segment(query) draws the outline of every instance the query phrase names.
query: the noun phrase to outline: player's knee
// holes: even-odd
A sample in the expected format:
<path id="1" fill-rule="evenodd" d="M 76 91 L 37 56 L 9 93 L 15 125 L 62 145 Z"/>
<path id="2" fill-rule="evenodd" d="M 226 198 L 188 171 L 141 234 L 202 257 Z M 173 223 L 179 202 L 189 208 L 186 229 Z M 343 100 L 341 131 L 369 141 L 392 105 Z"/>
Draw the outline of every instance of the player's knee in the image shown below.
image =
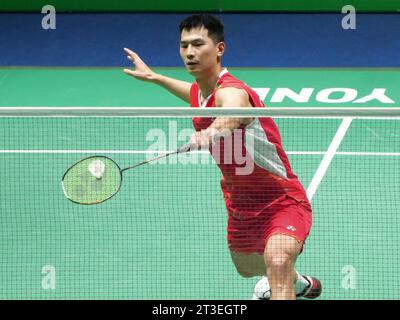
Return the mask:
<path id="1" fill-rule="evenodd" d="M 282 252 L 276 252 L 272 254 L 267 254 L 266 259 L 267 272 L 269 276 L 277 276 L 289 273 L 293 268 L 294 265 L 292 256 L 286 253 Z"/>

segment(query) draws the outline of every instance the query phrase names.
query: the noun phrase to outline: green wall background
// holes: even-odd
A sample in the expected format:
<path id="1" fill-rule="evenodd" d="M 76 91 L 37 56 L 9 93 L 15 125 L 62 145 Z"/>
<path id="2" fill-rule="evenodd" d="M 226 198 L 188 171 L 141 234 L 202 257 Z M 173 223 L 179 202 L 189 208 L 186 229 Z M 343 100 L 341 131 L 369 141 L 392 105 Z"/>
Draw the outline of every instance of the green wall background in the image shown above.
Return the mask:
<path id="1" fill-rule="evenodd" d="M 206 11 L 220 12 L 239 11 L 245 11 L 252 12 L 256 11 L 315 12 L 341 12 L 342 7 L 349 4 L 353 5 L 358 12 L 400 12 L 400 0 L 329 0 L 325 1 L 315 0 L 250 0 L 246 1 L 230 0 L 154 0 L 150 1 L 134 0 L 122 0 L 116 1 L 102 0 L 3 0 L 0 3 L 0 11 L 7 12 L 40 12 L 43 5 L 53 5 L 58 12 L 113 12 L 124 11 L 147 12 L 169 12 Z"/>

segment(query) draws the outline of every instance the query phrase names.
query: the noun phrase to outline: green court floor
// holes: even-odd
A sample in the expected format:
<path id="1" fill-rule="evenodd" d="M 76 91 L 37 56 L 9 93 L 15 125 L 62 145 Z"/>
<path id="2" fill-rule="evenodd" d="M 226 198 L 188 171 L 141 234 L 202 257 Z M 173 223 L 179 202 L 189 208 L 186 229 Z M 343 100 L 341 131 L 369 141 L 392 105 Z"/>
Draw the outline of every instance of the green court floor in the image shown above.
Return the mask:
<path id="1" fill-rule="evenodd" d="M 1 211 L 0 234 L 0 299 L 250 299 L 257 278 L 244 279 L 238 275 L 231 261 L 226 243 L 226 214 L 219 183 L 221 173 L 207 154 L 192 154 L 184 159 L 170 158 L 166 161 L 141 167 L 125 173 L 122 189 L 113 199 L 97 206 L 80 206 L 68 201 L 63 194 L 60 182 L 63 173 L 71 164 L 85 156 L 101 153 L 109 156 L 123 167 L 142 161 L 152 153 L 148 149 L 154 142 L 148 132 L 178 130 L 191 128 L 191 119 L 162 118 L 0 118 Z M 400 225 L 399 211 L 400 205 L 400 119 L 354 119 L 351 124 L 312 200 L 314 214 L 313 228 L 296 266 L 300 272 L 318 277 L 324 284 L 323 299 L 399 299 L 400 285 L 399 274 L 400 254 L 398 249 Z M 14 69 L 1 69 L 0 106 L 186 106 L 161 90 L 125 77 L 115 83 L 110 80 L 119 78 L 118 70 Z M 277 118 L 277 123 L 294 171 L 307 189 L 343 119 Z M 239 74 L 251 79 L 260 71 L 240 69 Z M 165 146 L 168 151 L 183 142 L 170 139 Z M 185 78 L 183 70 L 166 70 L 170 74 Z M 261 88 L 264 83 L 260 80 L 253 85 Z M 55 275 L 49 283 L 49 269 Z M 16 89 L 22 86 L 28 88 L 26 92 Z"/>

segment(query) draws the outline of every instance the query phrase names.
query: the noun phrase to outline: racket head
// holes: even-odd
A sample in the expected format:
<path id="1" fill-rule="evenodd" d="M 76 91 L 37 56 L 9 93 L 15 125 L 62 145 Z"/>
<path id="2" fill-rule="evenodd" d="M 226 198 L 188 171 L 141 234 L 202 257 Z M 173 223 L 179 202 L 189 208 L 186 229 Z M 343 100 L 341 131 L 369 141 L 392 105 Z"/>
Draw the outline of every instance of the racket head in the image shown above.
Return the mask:
<path id="1" fill-rule="evenodd" d="M 75 203 L 85 205 L 92 205 L 101 203 L 113 197 L 120 189 L 123 177 L 121 169 L 115 161 L 105 156 L 90 156 L 79 161 L 72 165 L 63 175 L 61 183 L 64 194 L 69 200 Z M 104 171 L 101 178 L 96 178 L 89 168 L 90 164 L 95 161 L 101 161 L 104 165 L 103 169 Z"/>

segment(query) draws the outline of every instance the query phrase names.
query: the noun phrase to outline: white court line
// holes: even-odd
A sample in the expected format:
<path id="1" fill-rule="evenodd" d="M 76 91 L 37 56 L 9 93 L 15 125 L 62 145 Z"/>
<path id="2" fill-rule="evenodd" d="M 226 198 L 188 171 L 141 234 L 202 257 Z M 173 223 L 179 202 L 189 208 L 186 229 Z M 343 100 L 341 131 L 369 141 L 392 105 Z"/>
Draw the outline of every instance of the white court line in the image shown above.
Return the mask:
<path id="1" fill-rule="evenodd" d="M 357 156 L 400 156 L 400 153 L 386 152 L 336 152 L 336 155 L 340 155 Z"/>
<path id="2" fill-rule="evenodd" d="M 335 155 L 352 156 L 400 156 L 400 152 L 336 152 Z M 320 151 L 290 151 L 286 152 L 289 155 L 324 155 L 328 152 Z"/>
<path id="3" fill-rule="evenodd" d="M 322 151 L 323 152 L 319 151 L 289 151 L 287 152 L 286 153 L 286 154 L 291 155 L 325 155 L 326 152 Z"/>
<path id="4" fill-rule="evenodd" d="M 353 119 L 351 118 L 344 118 L 335 135 L 327 151 L 311 181 L 309 186 L 306 191 L 308 199 L 311 201 L 319 185 L 327 171 L 331 162 L 333 158 L 351 123 Z"/>

